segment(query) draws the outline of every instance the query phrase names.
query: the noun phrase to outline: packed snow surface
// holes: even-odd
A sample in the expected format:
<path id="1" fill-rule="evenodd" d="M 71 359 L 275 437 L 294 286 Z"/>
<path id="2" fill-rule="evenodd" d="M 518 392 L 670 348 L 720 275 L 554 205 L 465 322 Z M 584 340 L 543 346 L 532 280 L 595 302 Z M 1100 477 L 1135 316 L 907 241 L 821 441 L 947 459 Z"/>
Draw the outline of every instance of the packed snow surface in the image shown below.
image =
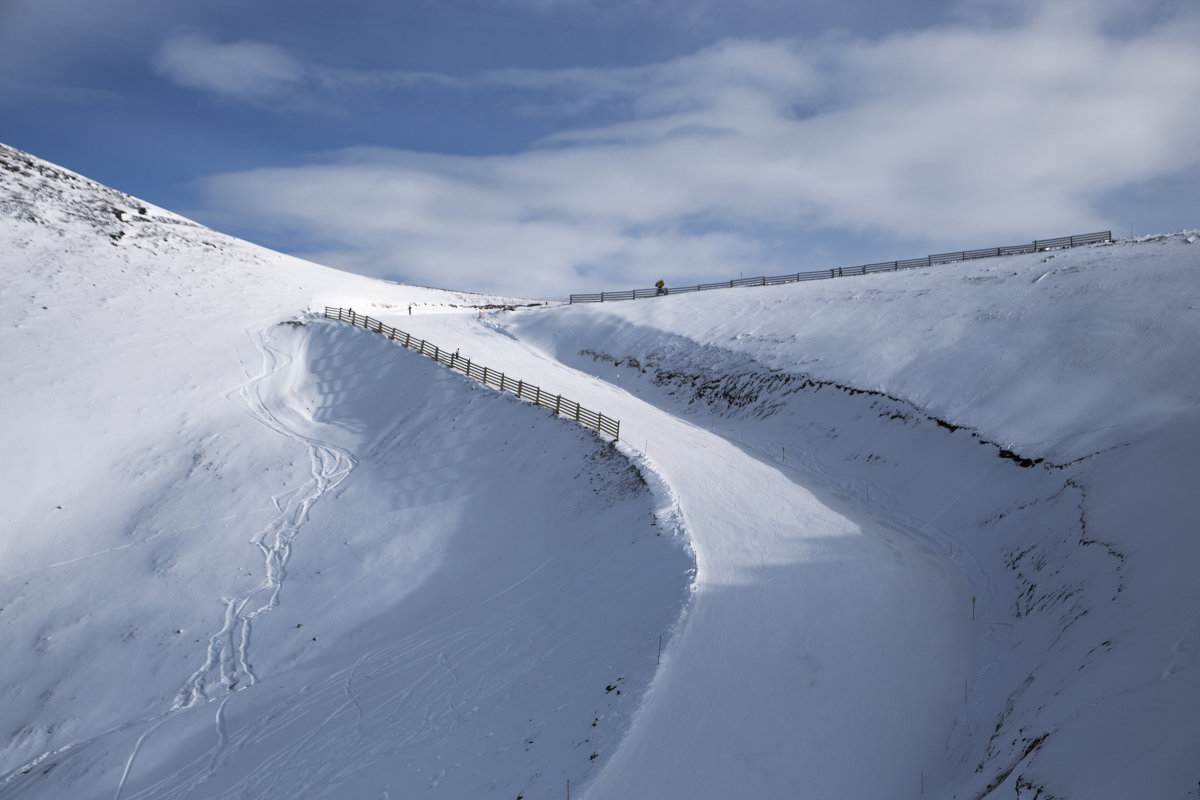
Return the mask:
<path id="1" fill-rule="evenodd" d="M 1198 471 L 1200 247 L 1194 232 L 890 274 L 587 306 L 531 307 L 519 300 L 390 284 L 336 272 L 234 240 L 19 152 L 0 147 L 0 351 L 5 359 L 0 580 L 0 796 L 21 798 L 566 797 L 1060 798 L 1197 797 L 1200 788 L 1200 588 L 1192 493 Z M 615 447 L 562 418 L 472 382 L 376 334 L 319 317 L 325 305 L 349 307 L 622 420 Z"/>

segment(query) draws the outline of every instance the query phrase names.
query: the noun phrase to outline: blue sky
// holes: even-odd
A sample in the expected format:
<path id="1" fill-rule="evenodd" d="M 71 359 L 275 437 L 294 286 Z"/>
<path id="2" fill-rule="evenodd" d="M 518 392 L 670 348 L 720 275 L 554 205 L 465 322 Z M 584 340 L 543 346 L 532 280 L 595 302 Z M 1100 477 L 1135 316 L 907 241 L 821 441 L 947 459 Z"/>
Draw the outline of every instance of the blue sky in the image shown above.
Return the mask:
<path id="1" fill-rule="evenodd" d="M 556 297 L 566 293 L 790 272 L 1103 229 L 1140 234 L 1200 226 L 1200 7 L 1192 0 L 842 0 L 838 3 L 698 0 L 468 0 L 318 3 L 305 0 L 0 0 L 0 140 L 225 231 L 351 271 L 434 286 Z"/>

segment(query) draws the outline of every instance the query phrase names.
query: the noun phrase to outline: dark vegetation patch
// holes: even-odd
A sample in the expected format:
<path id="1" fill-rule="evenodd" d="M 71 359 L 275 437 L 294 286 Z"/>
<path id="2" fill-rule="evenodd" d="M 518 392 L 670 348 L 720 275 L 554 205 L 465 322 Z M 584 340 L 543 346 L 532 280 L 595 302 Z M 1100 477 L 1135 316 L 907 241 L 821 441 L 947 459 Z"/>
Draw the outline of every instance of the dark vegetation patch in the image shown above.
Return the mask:
<path id="1" fill-rule="evenodd" d="M 1019 757 L 1006 768 L 997 774 L 982 792 L 974 800 L 984 800 L 1003 784 L 1022 762 L 1041 747 L 1050 734 L 1045 733 L 1036 738 L 1024 740 L 1025 746 Z M 1017 797 L 1021 798 L 1021 785 L 1023 781 L 1028 788 L 1034 788 L 1034 784 L 1019 776 L 1017 782 Z M 1053 800 L 1053 795 L 1040 796 L 1040 800 Z"/>
<path id="2" fill-rule="evenodd" d="M 923 411 L 908 400 L 875 389 L 865 389 L 840 382 L 815 379 L 809 375 L 763 367 L 747 357 L 741 356 L 748 366 L 715 374 L 707 372 L 659 365 L 659 358 L 653 356 L 620 358 L 591 349 L 584 349 L 579 353 L 596 361 L 647 375 L 655 385 L 671 390 L 670 395 L 681 389 L 688 393 L 687 403 L 705 405 L 718 411 L 743 411 L 761 418 L 772 416 L 787 406 L 786 398 L 800 392 L 830 389 L 850 397 L 862 396 L 887 401 L 890 407 L 881 417 L 906 423 L 916 419 L 931 422 L 952 434 L 964 429 L 983 446 L 994 449 L 999 457 L 1026 469 L 1044 465 L 1048 469 L 1060 469 L 1066 466 L 1047 463 L 1042 457 L 1030 458 L 980 436 L 978 432 Z"/>

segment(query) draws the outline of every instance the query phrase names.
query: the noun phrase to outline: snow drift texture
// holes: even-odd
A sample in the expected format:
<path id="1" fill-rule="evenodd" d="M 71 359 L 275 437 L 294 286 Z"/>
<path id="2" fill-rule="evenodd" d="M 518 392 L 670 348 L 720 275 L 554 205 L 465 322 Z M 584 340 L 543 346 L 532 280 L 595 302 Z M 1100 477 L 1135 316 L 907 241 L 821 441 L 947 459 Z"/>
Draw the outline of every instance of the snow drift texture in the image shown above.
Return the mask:
<path id="1" fill-rule="evenodd" d="M 1200 438 L 1194 346 L 1200 338 L 1200 244 L 1188 233 L 895 274 L 592 306 L 484 314 L 507 299 L 389 284 L 335 272 L 234 240 L 8 148 L 0 149 L 0 351 L 5 359 L 0 584 L 0 797 L 566 797 L 701 797 L 1186 798 L 1200 795 L 1200 583 L 1192 497 Z M 375 335 L 305 314 L 326 304 L 352 307 L 623 420 L 617 448 L 543 411 L 479 386 Z"/>

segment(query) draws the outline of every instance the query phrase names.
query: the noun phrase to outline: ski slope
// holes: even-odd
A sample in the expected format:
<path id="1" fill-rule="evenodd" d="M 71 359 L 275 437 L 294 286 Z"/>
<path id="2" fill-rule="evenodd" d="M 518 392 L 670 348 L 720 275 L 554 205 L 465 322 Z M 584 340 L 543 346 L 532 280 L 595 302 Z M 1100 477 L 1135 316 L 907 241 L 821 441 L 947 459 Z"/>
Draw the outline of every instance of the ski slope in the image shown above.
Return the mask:
<path id="1" fill-rule="evenodd" d="M 680 797 L 1190 797 L 1198 791 L 1200 606 L 1191 492 L 1197 470 L 1197 235 L 1190 233 L 897 274 L 583 307 L 521 308 L 522 301 L 390 284 L 335 272 L 234 240 L 6 148 L 0 177 L 5 443 L 0 561 L 0 796 L 109 798 L 392 797 Z M 470 381 L 371 333 L 318 317 L 325 304 L 353 308 L 622 420 L 622 441 L 614 448 L 567 421 Z"/>

